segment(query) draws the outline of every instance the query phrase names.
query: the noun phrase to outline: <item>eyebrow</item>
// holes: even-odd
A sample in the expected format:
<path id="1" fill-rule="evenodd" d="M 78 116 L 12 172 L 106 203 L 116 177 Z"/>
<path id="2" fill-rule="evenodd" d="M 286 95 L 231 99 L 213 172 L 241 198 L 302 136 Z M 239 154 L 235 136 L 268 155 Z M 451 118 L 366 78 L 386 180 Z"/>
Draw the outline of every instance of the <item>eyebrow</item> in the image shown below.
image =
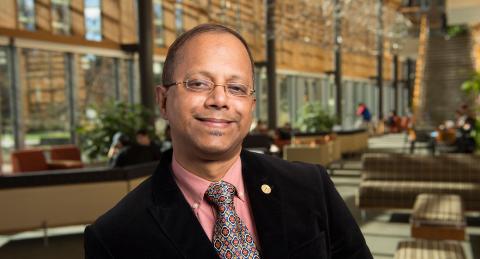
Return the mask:
<path id="1" fill-rule="evenodd" d="M 207 71 L 203 70 L 200 71 L 190 72 L 186 74 L 186 78 L 190 78 L 191 76 L 199 74 L 201 75 L 209 78 L 212 79 L 214 78 L 214 75 L 211 73 Z M 241 76 L 234 74 L 235 75 L 230 75 L 227 80 L 240 80 L 244 81 L 244 80 Z"/>

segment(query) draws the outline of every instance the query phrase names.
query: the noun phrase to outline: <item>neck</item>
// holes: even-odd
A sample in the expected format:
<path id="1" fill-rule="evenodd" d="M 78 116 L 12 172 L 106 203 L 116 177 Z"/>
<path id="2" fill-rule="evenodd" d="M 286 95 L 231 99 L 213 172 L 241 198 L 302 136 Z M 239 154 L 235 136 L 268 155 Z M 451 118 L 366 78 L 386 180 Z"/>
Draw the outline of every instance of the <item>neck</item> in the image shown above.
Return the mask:
<path id="1" fill-rule="evenodd" d="M 222 157 L 221 159 L 209 159 L 198 156 L 191 155 L 187 152 L 183 152 L 178 150 L 174 148 L 173 152 L 176 160 L 179 164 L 189 172 L 194 174 L 202 178 L 212 182 L 216 182 L 221 180 L 232 166 L 239 158 L 240 150 L 235 155 L 226 157 Z"/>

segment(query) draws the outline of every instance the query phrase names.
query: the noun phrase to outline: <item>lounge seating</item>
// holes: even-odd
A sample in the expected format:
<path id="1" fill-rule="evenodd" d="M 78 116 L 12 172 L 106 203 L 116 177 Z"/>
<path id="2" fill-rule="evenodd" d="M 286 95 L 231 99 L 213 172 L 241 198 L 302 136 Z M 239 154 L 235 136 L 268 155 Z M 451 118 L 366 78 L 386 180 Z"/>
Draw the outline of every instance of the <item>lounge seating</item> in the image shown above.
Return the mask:
<path id="1" fill-rule="evenodd" d="M 368 131 L 361 129 L 363 130 L 358 130 L 342 131 L 336 132 L 336 138 L 339 142 L 340 149 L 342 154 L 357 154 L 362 152 L 368 148 Z"/>
<path id="2" fill-rule="evenodd" d="M 60 169 L 71 169 L 84 167 L 81 158 L 80 150 L 74 145 L 63 145 L 59 146 L 54 146 L 49 150 L 45 150 L 37 148 L 28 149 L 13 151 L 11 155 L 12 166 L 12 170 L 14 173 L 40 171 Z M 46 159 L 45 153 L 49 153 L 50 160 Z"/>
<path id="3" fill-rule="evenodd" d="M 52 146 L 50 150 L 50 161 L 48 162 L 50 169 L 61 169 L 78 168 L 82 168 L 83 164 L 81 158 L 81 154 L 80 150 L 77 146 L 73 145 L 62 145 L 60 146 Z"/>
<path id="4" fill-rule="evenodd" d="M 420 194 L 416 199 L 410 222 L 411 224 L 411 231 L 412 237 L 418 238 L 438 240 L 465 240 L 465 227 L 466 225 L 462 202 L 460 196 L 447 194 Z"/>
<path id="5" fill-rule="evenodd" d="M 16 173 L 19 172 L 24 172 L 41 171 L 49 169 L 44 153 L 43 149 L 30 149 L 26 150 L 21 150 L 13 151 L 11 154 L 12 171 Z"/>
<path id="6" fill-rule="evenodd" d="M 467 154 L 444 154 L 437 156 L 401 154 L 371 154 L 363 155 L 362 179 L 356 201 L 357 206 L 362 209 L 375 208 L 412 209 L 417 195 L 423 193 L 446 194 L 456 194 L 461 197 L 466 211 L 480 211 L 480 162 L 480 157 Z"/>
<path id="7" fill-rule="evenodd" d="M 368 132 L 362 129 L 361 130 L 341 131 L 330 133 L 323 133 L 295 135 L 292 139 L 291 144 L 283 147 L 283 158 L 290 161 L 299 161 L 319 164 L 327 166 L 333 162 L 340 160 L 343 155 L 359 153 L 368 148 Z"/>
<path id="8" fill-rule="evenodd" d="M 395 259 L 431 259 L 435 258 L 462 259 L 466 259 L 465 253 L 461 244 L 457 242 L 440 241 L 426 240 L 414 240 L 412 241 L 403 241 L 398 244 L 397 250 L 395 254 Z"/>
<path id="9" fill-rule="evenodd" d="M 50 159 L 53 160 L 68 160 L 81 161 L 81 154 L 80 150 L 77 146 L 73 145 L 62 145 L 60 146 L 52 146 L 50 150 Z"/>
<path id="10" fill-rule="evenodd" d="M 290 161 L 299 161 L 323 165 L 326 166 L 335 161 L 339 160 L 341 157 L 341 153 L 339 143 L 336 139 L 336 134 L 330 134 L 326 133 L 315 135 L 311 134 L 297 135 L 292 138 L 291 145 L 283 146 L 283 158 Z"/>

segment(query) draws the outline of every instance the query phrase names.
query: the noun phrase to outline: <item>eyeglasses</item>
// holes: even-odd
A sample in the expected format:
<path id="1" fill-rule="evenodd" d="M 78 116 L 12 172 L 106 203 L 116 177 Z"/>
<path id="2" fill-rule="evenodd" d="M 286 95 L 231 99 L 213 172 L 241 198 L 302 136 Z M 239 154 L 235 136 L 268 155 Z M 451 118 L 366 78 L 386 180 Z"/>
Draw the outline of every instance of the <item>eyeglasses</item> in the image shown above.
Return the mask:
<path id="1" fill-rule="evenodd" d="M 248 86 L 241 83 L 235 83 L 235 82 L 223 84 L 216 84 L 212 81 L 199 79 L 189 79 L 182 82 L 175 82 L 164 86 L 167 87 L 182 84 L 186 87 L 185 88 L 193 92 L 206 93 L 210 94 L 216 86 L 223 86 L 226 94 L 230 96 L 237 97 L 247 97 L 253 95 L 255 92 L 255 90 L 250 90 Z"/>

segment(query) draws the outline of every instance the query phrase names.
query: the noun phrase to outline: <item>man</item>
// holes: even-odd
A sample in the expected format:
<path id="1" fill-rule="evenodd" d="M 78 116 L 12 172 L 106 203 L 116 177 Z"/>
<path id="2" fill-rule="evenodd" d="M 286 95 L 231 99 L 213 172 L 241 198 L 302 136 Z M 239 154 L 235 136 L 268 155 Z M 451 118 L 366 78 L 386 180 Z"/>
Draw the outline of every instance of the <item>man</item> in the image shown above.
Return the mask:
<path id="1" fill-rule="evenodd" d="M 357 107 L 356 115 L 359 116 L 361 116 L 361 125 L 359 125 L 360 127 L 365 128 L 367 129 L 370 135 L 373 135 L 374 131 L 373 126 L 371 122 L 372 118 L 371 114 L 368 108 L 365 103 L 359 103 Z"/>
<path id="2" fill-rule="evenodd" d="M 256 154 L 243 150 L 241 144 L 249 129 L 255 105 L 254 88 L 253 60 L 244 39 L 235 31 L 220 25 L 207 24 L 198 26 L 179 37 L 168 50 L 163 73 L 163 85 L 157 89 L 157 98 L 162 116 L 170 125 L 173 150 L 164 154 L 156 171 L 151 177 L 130 193 L 111 210 L 101 217 L 85 230 L 85 250 L 87 258 L 337 258 L 373 258 L 356 223 L 322 167 L 303 163 L 292 163 L 266 155 Z"/>

